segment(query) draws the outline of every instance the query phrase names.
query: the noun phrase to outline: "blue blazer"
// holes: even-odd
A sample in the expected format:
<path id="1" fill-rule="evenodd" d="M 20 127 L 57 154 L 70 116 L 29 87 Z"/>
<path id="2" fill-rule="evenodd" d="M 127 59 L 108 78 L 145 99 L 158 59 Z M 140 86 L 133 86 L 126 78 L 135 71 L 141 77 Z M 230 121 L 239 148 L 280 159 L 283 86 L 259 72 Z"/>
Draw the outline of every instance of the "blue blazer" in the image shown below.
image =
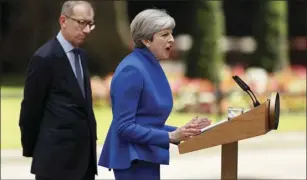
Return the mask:
<path id="1" fill-rule="evenodd" d="M 137 159 L 160 164 L 169 164 L 169 141 L 168 132 L 175 131 L 176 127 L 164 125 L 173 107 L 173 102 L 171 90 L 167 79 L 159 62 L 151 52 L 146 48 L 135 48 L 133 52 L 123 59 L 116 69 L 111 84 L 111 88 L 110 92 L 111 96 L 113 117 L 99 160 L 98 165 L 113 169 L 124 169 L 129 168 L 132 161 Z"/>

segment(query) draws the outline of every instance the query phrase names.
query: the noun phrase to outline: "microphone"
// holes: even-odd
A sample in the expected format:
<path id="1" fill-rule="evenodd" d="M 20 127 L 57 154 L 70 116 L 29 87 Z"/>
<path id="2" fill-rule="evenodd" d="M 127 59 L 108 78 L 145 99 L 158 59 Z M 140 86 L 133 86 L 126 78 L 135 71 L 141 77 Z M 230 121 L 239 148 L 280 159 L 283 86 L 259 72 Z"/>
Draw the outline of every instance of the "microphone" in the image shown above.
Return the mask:
<path id="1" fill-rule="evenodd" d="M 252 92 L 250 88 L 241 78 L 237 76 L 233 76 L 233 78 L 237 84 L 241 87 L 241 89 L 247 93 L 249 95 L 253 102 L 254 107 L 256 107 L 260 105 L 260 104 L 257 99 L 253 92 Z"/>

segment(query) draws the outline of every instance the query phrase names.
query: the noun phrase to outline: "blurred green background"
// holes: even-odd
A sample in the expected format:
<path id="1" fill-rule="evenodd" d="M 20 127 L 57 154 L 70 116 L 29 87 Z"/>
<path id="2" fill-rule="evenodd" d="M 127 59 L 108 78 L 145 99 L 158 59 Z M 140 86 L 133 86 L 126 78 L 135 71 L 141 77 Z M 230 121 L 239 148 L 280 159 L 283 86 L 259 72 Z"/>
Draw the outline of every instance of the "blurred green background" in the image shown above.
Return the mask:
<path id="1" fill-rule="evenodd" d="M 1 97 L 1 149 L 14 148 L 21 148 L 20 134 L 19 125 L 18 127 L 19 114 L 21 99 L 20 97 Z M 302 132 L 306 131 L 306 113 L 296 113 L 288 114 L 282 113 L 280 117 L 278 132 Z M 110 108 L 106 105 L 103 106 L 95 107 L 95 114 L 97 122 L 98 140 L 98 144 L 102 145 L 104 141 L 106 134 L 112 119 L 112 113 Z M 195 113 L 183 113 L 173 112 L 167 122 L 167 124 L 176 126 L 180 126 L 185 124 L 189 120 L 196 116 L 203 116 L 208 117 L 214 121 L 220 120 L 215 115 Z M 4 94 L 8 92 L 22 94 L 22 87 L 16 87 L 12 88 L 8 87 L 1 87 L 1 94 Z"/>

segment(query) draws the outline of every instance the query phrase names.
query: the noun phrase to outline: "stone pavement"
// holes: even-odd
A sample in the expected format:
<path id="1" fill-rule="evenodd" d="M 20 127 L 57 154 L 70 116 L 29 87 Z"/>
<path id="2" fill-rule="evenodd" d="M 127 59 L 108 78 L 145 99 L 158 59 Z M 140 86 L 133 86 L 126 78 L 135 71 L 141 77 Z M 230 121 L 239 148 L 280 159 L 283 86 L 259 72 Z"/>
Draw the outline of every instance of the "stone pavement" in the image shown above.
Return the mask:
<path id="1" fill-rule="evenodd" d="M 240 179 L 306 179 L 306 132 L 298 133 L 283 133 L 271 132 L 266 135 L 253 138 L 239 142 L 238 175 Z M 161 179 L 220 179 L 220 169 L 221 163 L 220 150 L 220 146 L 185 154 L 180 155 L 176 146 L 172 145 L 170 149 L 171 153 L 171 160 L 169 166 L 161 165 Z M 21 150 L 1 150 L 1 179 L 34 179 L 33 175 L 29 173 L 31 159 L 21 157 Z M 99 175 L 95 179 L 114 179 L 113 173 L 102 167 L 98 167 Z M 101 146 L 99 146 L 97 150 L 98 157 L 99 157 Z"/>

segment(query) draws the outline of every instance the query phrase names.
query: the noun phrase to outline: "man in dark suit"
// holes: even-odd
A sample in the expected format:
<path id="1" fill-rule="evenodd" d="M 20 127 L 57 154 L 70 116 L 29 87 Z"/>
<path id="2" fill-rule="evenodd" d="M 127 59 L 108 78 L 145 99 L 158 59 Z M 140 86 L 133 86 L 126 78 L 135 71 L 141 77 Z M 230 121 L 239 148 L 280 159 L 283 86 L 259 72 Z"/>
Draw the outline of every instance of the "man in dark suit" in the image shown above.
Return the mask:
<path id="1" fill-rule="evenodd" d="M 21 108 L 19 125 L 21 132 L 21 141 L 23 149 L 23 156 L 28 157 L 33 157 L 31 169 L 31 173 L 35 174 L 37 180 L 94 180 L 97 173 L 96 158 L 96 122 L 93 111 L 92 104 L 92 94 L 90 84 L 89 73 L 87 69 L 87 56 L 85 52 L 79 48 L 84 41 L 86 37 L 94 28 L 94 11 L 90 3 L 83 1 L 67 1 L 63 5 L 59 21 L 61 29 L 57 36 L 46 43 L 35 52 L 29 63 L 24 90 L 24 97 L 21 104 Z"/>

